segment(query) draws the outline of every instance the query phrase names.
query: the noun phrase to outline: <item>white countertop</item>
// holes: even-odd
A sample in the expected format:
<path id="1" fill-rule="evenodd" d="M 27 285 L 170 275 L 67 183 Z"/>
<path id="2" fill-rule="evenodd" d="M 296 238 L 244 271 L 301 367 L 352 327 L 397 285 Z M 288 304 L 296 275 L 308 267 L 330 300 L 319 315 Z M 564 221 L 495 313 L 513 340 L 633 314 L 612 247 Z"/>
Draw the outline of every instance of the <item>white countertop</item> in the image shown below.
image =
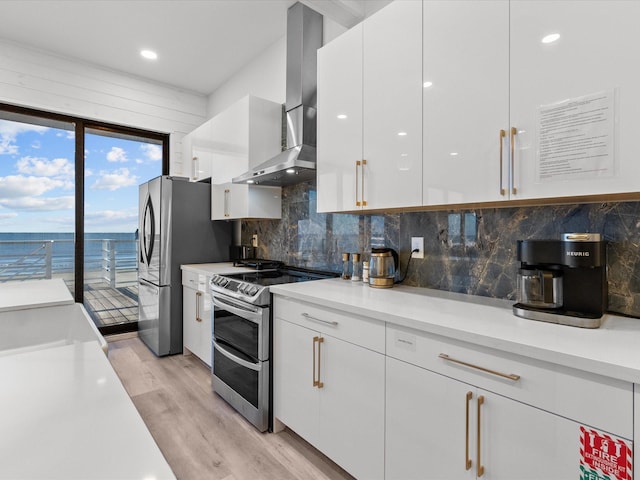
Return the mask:
<path id="1" fill-rule="evenodd" d="M 0 283 L 0 312 L 7 311 L 31 308 L 73 304 L 74 300 L 69 290 L 62 279 L 47 279 L 9 282 L 4 283 Z"/>
<path id="2" fill-rule="evenodd" d="M 400 286 L 389 289 L 374 289 L 360 282 L 332 279 L 292 284 L 277 285 L 270 287 L 272 293 L 367 317 L 410 328 L 566 366 L 626 381 L 640 383 L 640 319 L 605 315 L 600 329 L 585 329 L 524 319 L 514 316 L 511 309 L 513 302 L 422 288 Z"/>
<path id="3" fill-rule="evenodd" d="M 181 265 L 181 269 L 191 271 L 203 275 L 211 276 L 214 274 L 218 274 L 222 275 L 226 274 L 241 273 L 255 271 L 255 268 L 251 268 L 240 266 L 234 266 L 232 262 L 222 262 L 218 263 L 188 264 Z"/>
<path id="4" fill-rule="evenodd" d="M 0 377 L 3 382 L 0 403 L 0 477 L 15 479 L 73 479 L 146 480 L 175 479 L 174 475 L 106 357 L 97 342 L 85 342 L 0 358 Z"/>

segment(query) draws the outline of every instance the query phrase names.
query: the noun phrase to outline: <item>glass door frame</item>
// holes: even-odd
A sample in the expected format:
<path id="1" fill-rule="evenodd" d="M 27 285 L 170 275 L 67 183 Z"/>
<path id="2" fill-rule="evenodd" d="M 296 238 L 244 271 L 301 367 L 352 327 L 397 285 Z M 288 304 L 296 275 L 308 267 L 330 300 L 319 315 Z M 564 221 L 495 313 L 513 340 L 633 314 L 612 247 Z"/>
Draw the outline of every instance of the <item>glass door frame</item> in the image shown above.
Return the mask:
<path id="1" fill-rule="evenodd" d="M 85 135 L 88 130 L 107 136 L 130 137 L 159 141 L 162 145 L 162 175 L 168 175 L 170 162 L 170 134 L 150 131 L 128 126 L 124 126 L 57 113 L 4 103 L 0 102 L 0 111 L 55 121 L 67 122 L 75 124 L 75 200 L 74 265 L 74 300 L 78 303 L 84 303 L 84 263 L 85 247 L 84 243 L 85 229 L 85 194 Z M 100 328 L 101 333 L 105 334 L 118 333 L 137 329 L 137 321 L 134 329 L 131 321 L 129 325 L 114 325 Z"/>

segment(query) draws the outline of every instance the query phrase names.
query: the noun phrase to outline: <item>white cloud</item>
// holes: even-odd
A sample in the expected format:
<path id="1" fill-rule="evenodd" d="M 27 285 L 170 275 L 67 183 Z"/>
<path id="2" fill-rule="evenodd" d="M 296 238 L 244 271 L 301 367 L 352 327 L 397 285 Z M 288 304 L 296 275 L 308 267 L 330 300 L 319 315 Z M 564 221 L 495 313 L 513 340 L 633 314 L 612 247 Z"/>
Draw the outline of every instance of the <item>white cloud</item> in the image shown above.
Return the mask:
<path id="1" fill-rule="evenodd" d="M 130 173 L 129 169 L 125 168 L 121 168 L 111 171 L 101 171 L 98 179 L 92 184 L 91 189 L 98 190 L 108 190 L 113 191 L 123 187 L 134 186 L 138 184 L 138 177 Z"/>
<path id="2" fill-rule="evenodd" d="M 127 223 L 132 223 L 135 225 L 137 223 L 138 215 L 137 211 L 120 211 L 106 210 L 97 212 L 85 213 L 85 225 L 105 225 Z"/>
<path id="3" fill-rule="evenodd" d="M 148 144 L 142 144 L 140 147 L 143 153 L 149 160 L 156 161 L 162 160 L 162 148 L 160 145 Z"/>
<path id="4" fill-rule="evenodd" d="M 0 119 L 0 154 L 18 154 L 18 147 L 15 143 L 17 136 L 22 133 L 33 131 L 40 133 L 44 133 L 49 128 L 41 126 L 21 123 Z"/>
<path id="5" fill-rule="evenodd" d="M 123 163 L 128 161 L 127 155 L 125 150 L 119 147 L 112 147 L 110 151 L 108 152 L 106 157 L 109 162 L 119 162 Z"/>
<path id="6" fill-rule="evenodd" d="M 22 197 L 37 196 L 41 195 L 50 190 L 61 187 L 65 187 L 66 183 L 62 181 L 45 177 L 41 177 L 18 175 L 11 175 L 4 177 L 0 177 L 0 199 L 9 199 Z"/>
<path id="7" fill-rule="evenodd" d="M 11 212 L 13 213 L 0 213 L 0 220 L 4 220 L 16 218 L 18 215 L 19 214 L 15 213 Z"/>
<path id="8" fill-rule="evenodd" d="M 45 177 L 63 177 L 69 179 L 73 179 L 75 175 L 74 165 L 68 160 L 64 158 L 58 158 L 51 160 L 40 157 L 23 157 L 17 162 L 16 166 L 19 173 L 35 175 Z"/>
<path id="9" fill-rule="evenodd" d="M 4 198 L 0 199 L 0 206 L 18 210 L 41 211 L 72 210 L 75 208 L 75 200 L 73 196 L 63 196 L 61 197 L 38 197 Z"/>

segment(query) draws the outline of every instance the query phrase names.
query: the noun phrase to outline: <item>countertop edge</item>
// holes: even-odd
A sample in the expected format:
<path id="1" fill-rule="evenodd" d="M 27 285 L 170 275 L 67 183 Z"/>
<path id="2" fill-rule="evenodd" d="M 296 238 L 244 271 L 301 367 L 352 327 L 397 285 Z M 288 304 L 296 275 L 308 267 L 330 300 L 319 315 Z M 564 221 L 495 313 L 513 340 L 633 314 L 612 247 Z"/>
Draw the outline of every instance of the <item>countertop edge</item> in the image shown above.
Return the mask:
<path id="1" fill-rule="evenodd" d="M 423 319 L 419 320 L 394 313 L 386 309 L 367 308 L 356 292 L 355 298 L 358 302 L 339 299 L 322 293 L 322 288 L 317 288 L 318 293 L 311 293 L 305 284 L 286 284 L 271 286 L 271 293 L 315 304 L 321 307 L 337 309 L 342 312 L 374 319 L 393 325 L 416 330 L 509 353 L 632 383 L 640 383 L 640 360 L 635 367 L 629 357 L 627 361 L 606 360 L 595 356 L 589 356 L 587 352 L 574 352 L 543 346 L 540 341 L 523 341 L 508 337 L 508 333 L 502 336 L 484 334 L 478 331 L 471 331 L 456 325 L 449 326 Z M 511 310 L 512 302 L 469 295 L 412 287 L 393 288 L 394 292 L 415 295 L 414 299 L 419 302 L 420 296 L 444 302 L 456 302 L 458 308 L 464 303 L 480 307 L 491 307 L 499 309 L 501 315 L 512 315 Z M 610 342 L 615 344 L 615 325 L 628 319 L 607 314 L 604 324 L 614 327 L 609 332 L 604 327 L 592 330 L 522 319 L 512 316 L 526 337 L 527 329 L 534 332 L 551 328 L 563 329 L 575 349 L 575 343 L 588 332 L 593 332 L 602 337 L 614 337 Z M 323 280 L 315 282 L 307 282 L 322 287 L 322 282 L 337 282 L 341 280 Z M 616 335 L 621 337 L 625 335 L 624 331 Z M 532 338 L 540 337 L 539 331 Z M 640 320 L 638 320 L 638 332 L 640 332 Z M 364 290 L 363 295 L 371 294 Z"/>

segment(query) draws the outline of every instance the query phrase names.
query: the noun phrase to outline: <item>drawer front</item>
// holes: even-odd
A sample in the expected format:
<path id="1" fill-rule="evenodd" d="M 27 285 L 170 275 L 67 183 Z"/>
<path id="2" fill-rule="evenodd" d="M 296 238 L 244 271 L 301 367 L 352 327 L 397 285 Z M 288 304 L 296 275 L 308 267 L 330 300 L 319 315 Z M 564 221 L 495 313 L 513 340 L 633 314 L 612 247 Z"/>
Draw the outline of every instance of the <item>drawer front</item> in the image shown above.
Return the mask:
<path id="1" fill-rule="evenodd" d="M 208 293 L 209 291 L 209 284 L 210 276 L 187 270 L 182 270 L 182 285 L 193 289 Z"/>
<path id="2" fill-rule="evenodd" d="M 517 355 L 396 326 L 387 326 L 387 355 L 487 390 L 551 412 L 628 439 L 633 439 L 633 385 L 629 383 Z"/>
<path id="3" fill-rule="evenodd" d="M 385 326 L 384 322 L 379 321 L 353 315 L 347 315 L 331 308 L 325 308 L 286 297 L 274 295 L 274 317 L 320 332 L 326 335 L 341 339 L 354 344 L 373 350 L 380 353 L 384 353 L 385 345 Z"/>

